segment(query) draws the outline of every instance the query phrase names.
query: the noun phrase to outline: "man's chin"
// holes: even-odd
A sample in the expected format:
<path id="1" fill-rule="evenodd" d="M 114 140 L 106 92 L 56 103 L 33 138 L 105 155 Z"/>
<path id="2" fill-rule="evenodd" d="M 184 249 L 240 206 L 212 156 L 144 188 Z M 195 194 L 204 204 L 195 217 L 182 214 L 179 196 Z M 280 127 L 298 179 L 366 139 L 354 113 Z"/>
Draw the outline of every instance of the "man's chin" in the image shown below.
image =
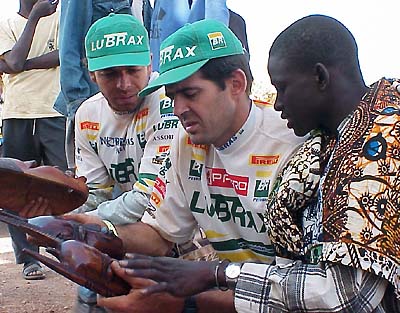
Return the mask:
<path id="1" fill-rule="evenodd" d="M 110 105 L 113 110 L 117 112 L 125 113 L 126 112 L 132 112 L 136 111 L 139 106 L 141 105 L 142 101 L 142 99 L 134 98 L 134 101 L 130 100 L 131 101 L 117 101 L 112 105 Z"/>
<path id="2" fill-rule="evenodd" d="M 204 140 L 201 139 L 200 136 L 193 134 L 188 134 L 191 142 L 192 144 L 201 145 L 199 144 L 204 144 Z"/>

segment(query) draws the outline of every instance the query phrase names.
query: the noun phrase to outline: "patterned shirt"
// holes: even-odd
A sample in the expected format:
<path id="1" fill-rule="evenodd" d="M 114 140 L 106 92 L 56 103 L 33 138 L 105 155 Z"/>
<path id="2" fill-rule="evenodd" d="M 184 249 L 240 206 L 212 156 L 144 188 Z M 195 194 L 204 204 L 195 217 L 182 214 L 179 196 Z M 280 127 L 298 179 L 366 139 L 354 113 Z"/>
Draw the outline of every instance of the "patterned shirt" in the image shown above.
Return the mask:
<path id="1" fill-rule="evenodd" d="M 277 258 L 277 265 L 244 264 L 236 290 L 235 299 L 237 312 L 400 312 L 400 301 L 395 298 L 399 272 L 398 261 L 398 217 L 396 201 L 398 191 L 399 165 L 398 151 L 399 135 L 399 95 L 394 93 L 390 81 L 384 79 L 372 86 L 354 113 L 343 127 L 335 144 L 313 134 L 289 163 L 279 178 L 266 214 L 266 221 L 268 232 L 280 255 L 291 258 Z M 296 222 L 300 213 L 302 220 L 301 226 Z M 370 237 L 364 235 L 370 229 Z"/>

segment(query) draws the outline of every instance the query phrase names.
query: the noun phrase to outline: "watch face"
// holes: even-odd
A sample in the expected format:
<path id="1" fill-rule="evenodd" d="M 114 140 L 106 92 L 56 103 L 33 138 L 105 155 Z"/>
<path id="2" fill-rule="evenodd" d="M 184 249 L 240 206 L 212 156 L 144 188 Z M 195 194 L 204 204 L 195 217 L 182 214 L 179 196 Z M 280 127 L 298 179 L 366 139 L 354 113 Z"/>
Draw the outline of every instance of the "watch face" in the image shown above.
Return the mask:
<path id="1" fill-rule="evenodd" d="M 226 277 L 231 279 L 235 279 L 239 277 L 241 270 L 241 269 L 240 265 L 236 264 L 229 264 L 226 269 L 225 274 L 226 272 Z"/>

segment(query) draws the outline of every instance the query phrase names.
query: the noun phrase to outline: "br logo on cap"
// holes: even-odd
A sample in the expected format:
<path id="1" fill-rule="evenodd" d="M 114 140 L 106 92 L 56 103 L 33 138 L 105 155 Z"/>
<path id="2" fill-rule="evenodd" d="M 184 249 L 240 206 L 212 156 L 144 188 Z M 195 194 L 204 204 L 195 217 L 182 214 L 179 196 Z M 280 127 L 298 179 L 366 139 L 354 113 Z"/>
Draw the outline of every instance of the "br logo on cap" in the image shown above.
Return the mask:
<path id="1" fill-rule="evenodd" d="M 228 47 L 227 46 L 223 34 L 220 32 L 214 32 L 207 34 L 207 35 L 209 39 L 212 50 L 215 50 Z"/>
<path id="2" fill-rule="evenodd" d="M 128 33 L 126 32 L 121 32 L 117 33 L 105 34 L 102 39 L 98 40 L 95 41 L 97 42 L 91 42 L 91 51 L 101 50 L 104 46 L 104 43 L 106 48 L 109 48 L 122 45 L 122 46 L 131 45 L 143 45 L 143 42 L 144 36 L 140 35 L 137 36 L 133 35 L 128 37 Z"/>

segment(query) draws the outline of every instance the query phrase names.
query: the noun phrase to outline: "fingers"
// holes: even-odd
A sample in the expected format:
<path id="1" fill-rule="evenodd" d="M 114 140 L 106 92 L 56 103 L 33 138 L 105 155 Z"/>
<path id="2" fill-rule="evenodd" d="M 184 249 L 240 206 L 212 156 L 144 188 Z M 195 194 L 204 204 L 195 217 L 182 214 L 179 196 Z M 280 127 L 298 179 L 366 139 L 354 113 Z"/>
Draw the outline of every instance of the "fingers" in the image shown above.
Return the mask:
<path id="1" fill-rule="evenodd" d="M 124 271 L 124 278 L 126 281 L 129 277 L 142 278 L 149 279 L 154 281 L 159 282 L 158 287 L 153 286 L 149 289 L 150 288 L 145 288 L 144 294 L 166 291 L 168 286 L 163 283 L 171 281 L 171 276 L 166 268 L 162 264 L 161 258 L 157 258 L 141 255 L 137 255 L 127 254 L 127 259 L 119 261 L 117 270 L 122 276 L 122 271 Z"/>
<path id="2" fill-rule="evenodd" d="M 111 268 L 116 275 L 120 277 L 126 281 L 130 284 L 132 288 L 136 289 L 140 288 L 139 289 L 147 287 L 155 284 L 156 283 L 150 280 L 136 277 L 133 277 L 126 272 L 126 268 L 122 268 L 119 263 L 118 261 L 113 261 L 111 265 Z"/>
<path id="3" fill-rule="evenodd" d="M 88 220 L 91 218 L 89 216 L 85 214 L 70 213 L 68 214 L 63 215 L 63 218 L 68 220 L 72 220 L 82 224 L 90 223 L 92 221 Z"/>
<path id="4" fill-rule="evenodd" d="M 47 215 L 51 215 L 51 208 L 47 199 L 40 197 L 35 200 L 31 200 L 19 213 L 20 216 L 28 218 L 39 216 Z"/>
<path id="5" fill-rule="evenodd" d="M 141 292 L 144 296 L 148 296 L 152 294 L 165 292 L 169 292 L 168 283 L 164 282 L 159 282 L 161 283 L 151 285 L 147 287 L 142 289 Z"/>
<path id="6" fill-rule="evenodd" d="M 108 298 L 104 297 L 98 297 L 97 301 L 97 305 L 98 305 L 107 309 L 107 312 L 117 312 L 122 313 L 127 312 L 131 312 L 131 302 L 130 297 L 131 296 L 127 295 L 125 296 L 121 296 Z"/>

